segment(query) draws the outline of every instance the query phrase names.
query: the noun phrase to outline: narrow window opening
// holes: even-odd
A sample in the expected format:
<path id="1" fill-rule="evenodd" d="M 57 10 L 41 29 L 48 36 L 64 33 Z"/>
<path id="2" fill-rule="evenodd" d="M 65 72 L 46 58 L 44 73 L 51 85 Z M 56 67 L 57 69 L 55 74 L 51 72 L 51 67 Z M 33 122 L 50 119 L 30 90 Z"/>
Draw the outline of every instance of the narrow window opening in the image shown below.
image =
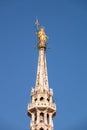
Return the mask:
<path id="1" fill-rule="evenodd" d="M 49 102 L 49 98 L 47 98 L 48 103 Z"/>
<path id="2" fill-rule="evenodd" d="M 37 118 L 37 114 L 35 114 L 35 120 L 34 121 L 36 125 Z"/>
<path id="3" fill-rule="evenodd" d="M 44 120 L 44 113 L 41 112 L 40 115 L 40 122 L 43 122 Z"/>
<path id="4" fill-rule="evenodd" d="M 47 113 L 47 122 L 49 125 L 49 115 Z"/>

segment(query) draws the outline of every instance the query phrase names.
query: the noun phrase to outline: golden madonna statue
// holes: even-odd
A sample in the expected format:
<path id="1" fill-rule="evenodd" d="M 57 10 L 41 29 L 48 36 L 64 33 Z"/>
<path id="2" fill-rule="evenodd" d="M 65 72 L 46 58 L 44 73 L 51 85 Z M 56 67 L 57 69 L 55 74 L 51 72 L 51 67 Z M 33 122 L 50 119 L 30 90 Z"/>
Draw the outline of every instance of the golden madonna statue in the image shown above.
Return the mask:
<path id="1" fill-rule="evenodd" d="M 48 38 L 44 31 L 44 28 L 42 26 L 39 31 L 37 33 L 38 39 L 39 37 L 39 42 L 41 43 L 45 43 L 47 38 Z"/>

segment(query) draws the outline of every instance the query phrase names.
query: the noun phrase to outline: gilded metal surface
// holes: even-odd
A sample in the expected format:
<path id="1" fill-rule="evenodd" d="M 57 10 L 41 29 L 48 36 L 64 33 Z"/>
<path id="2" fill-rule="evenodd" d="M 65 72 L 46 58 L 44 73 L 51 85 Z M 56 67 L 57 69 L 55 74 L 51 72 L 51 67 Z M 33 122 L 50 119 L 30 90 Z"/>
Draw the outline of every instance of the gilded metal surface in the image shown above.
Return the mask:
<path id="1" fill-rule="evenodd" d="M 43 27 L 41 27 L 39 32 L 37 32 L 37 33 L 40 43 L 45 43 L 47 38 L 48 38 L 45 32 Z"/>

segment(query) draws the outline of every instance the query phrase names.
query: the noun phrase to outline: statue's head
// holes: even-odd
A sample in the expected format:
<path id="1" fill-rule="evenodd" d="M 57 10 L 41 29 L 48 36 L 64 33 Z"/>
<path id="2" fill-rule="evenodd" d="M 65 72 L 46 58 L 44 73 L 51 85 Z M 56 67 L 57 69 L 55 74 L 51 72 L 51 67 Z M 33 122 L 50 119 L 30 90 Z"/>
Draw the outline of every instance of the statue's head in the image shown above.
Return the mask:
<path id="1" fill-rule="evenodd" d="M 44 32 L 44 27 L 42 27 L 41 26 L 40 31 Z"/>

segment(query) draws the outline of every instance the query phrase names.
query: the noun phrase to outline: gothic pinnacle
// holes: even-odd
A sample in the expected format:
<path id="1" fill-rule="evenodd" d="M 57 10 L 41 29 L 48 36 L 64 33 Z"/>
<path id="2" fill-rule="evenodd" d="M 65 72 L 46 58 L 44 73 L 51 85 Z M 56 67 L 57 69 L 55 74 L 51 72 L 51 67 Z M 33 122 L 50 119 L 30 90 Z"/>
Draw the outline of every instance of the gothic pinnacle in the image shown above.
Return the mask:
<path id="1" fill-rule="evenodd" d="M 49 89 L 48 80 L 47 66 L 46 61 L 46 52 L 45 54 L 46 45 L 47 35 L 46 35 L 43 27 L 41 27 L 36 33 L 39 40 L 38 47 L 38 51 L 39 53 L 38 58 L 38 62 L 36 78 L 36 83 L 35 88 L 32 88 L 31 93 L 31 103 L 28 104 L 28 114 L 31 118 L 30 126 L 30 130 L 52 130 L 54 129 L 53 124 L 53 120 L 51 119 L 55 116 L 56 112 L 56 105 L 53 101 L 53 97 L 52 99 L 53 94 L 53 90 L 51 89 Z M 36 21 L 36 24 L 38 30 L 38 21 Z"/>

